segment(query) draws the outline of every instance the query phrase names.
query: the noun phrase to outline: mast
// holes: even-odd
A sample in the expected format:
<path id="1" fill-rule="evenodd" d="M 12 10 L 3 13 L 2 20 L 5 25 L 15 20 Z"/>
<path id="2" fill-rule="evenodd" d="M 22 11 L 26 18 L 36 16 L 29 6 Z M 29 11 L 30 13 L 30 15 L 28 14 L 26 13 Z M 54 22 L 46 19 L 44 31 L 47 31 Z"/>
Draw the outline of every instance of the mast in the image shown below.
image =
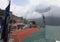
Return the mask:
<path id="1" fill-rule="evenodd" d="M 45 27 L 45 18 L 44 14 L 42 14 L 43 20 L 43 27 Z"/>
<path id="2" fill-rule="evenodd" d="M 9 2 L 9 3 L 5 10 L 5 17 L 2 24 L 2 28 L 3 28 L 2 32 L 2 36 L 3 42 L 8 42 L 8 22 L 10 21 L 8 21 L 10 14 L 10 0 L 8 0 Z"/>

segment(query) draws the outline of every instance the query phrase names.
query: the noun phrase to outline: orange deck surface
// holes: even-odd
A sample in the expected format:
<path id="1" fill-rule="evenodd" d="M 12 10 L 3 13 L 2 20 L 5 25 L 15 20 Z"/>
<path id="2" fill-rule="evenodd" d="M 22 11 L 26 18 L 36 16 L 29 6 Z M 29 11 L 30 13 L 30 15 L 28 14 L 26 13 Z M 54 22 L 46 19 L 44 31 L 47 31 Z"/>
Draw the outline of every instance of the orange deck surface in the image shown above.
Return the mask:
<path id="1" fill-rule="evenodd" d="M 14 39 L 14 42 L 23 42 L 21 41 L 28 37 L 33 33 L 39 31 L 39 29 L 37 28 L 27 28 L 29 29 L 19 30 L 18 29 L 15 33 L 11 33 L 16 35 L 14 36 L 13 34 L 14 38 L 13 36 Z"/>

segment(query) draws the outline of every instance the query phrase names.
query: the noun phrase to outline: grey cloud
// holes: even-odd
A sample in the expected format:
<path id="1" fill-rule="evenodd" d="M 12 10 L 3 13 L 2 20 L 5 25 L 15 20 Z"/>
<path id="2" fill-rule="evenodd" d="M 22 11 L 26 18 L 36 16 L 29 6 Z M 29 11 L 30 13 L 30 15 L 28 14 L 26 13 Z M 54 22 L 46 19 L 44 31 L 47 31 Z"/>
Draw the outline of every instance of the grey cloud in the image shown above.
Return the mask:
<path id="1" fill-rule="evenodd" d="M 49 6 L 45 6 L 41 5 L 43 6 L 40 5 L 36 7 L 35 12 L 43 13 L 47 12 L 51 10 L 51 7 Z"/>
<path id="2" fill-rule="evenodd" d="M 42 9 L 43 10 L 42 13 L 44 13 L 46 25 L 56 25 L 54 26 L 59 25 L 60 25 L 60 7 L 55 6 L 52 6 Z M 41 17 L 37 19 L 31 19 L 32 22 L 33 20 L 39 25 L 43 24 L 43 18 Z M 40 10 L 41 6 L 40 8 L 36 8 L 35 12 L 39 12 L 41 13 L 41 8 Z M 37 10 L 38 11 L 36 11 L 36 10 Z"/>

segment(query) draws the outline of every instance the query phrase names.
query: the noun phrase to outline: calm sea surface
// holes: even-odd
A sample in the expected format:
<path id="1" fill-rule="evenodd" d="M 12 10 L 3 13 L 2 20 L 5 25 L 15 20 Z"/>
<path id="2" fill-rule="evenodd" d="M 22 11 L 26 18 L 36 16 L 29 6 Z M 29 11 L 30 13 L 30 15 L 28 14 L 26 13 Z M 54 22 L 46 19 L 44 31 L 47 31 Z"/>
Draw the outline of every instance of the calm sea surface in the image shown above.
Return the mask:
<path id="1" fill-rule="evenodd" d="M 47 39 L 52 39 L 59 40 L 60 42 L 60 26 L 50 26 L 46 25 L 45 30 L 46 35 L 45 35 Z"/>

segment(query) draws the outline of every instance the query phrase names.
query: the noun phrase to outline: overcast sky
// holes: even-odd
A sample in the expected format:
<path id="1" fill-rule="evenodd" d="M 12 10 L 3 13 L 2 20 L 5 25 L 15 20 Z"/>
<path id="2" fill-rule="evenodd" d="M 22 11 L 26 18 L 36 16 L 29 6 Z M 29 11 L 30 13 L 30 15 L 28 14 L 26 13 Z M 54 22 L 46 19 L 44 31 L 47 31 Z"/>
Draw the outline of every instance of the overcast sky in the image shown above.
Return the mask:
<path id="1" fill-rule="evenodd" d="M 39 17 L 39 13 L 34 12 L 34 8 L 39 5 L 43 5 L 43 8 L 45 8 L 51 5 L 54 5 L 60 7 L 60 0 L 11 0 L 11 8 L 10 9 L 13 12 L 14 15 L 16 15 L 16 16 L 20 17 L 20 16 L 27 17 L 26 15 L 28 15 L 29 14 L 31 16 L 33 14 L 33 16 Z M 0 0 L 0 7 L 1 9 L 5 9 L 7 7 L 8 4 L 7 3 L 9 2 L 7 0 Z M 37 13 L 38 15 L 36 16 Z M 33 13 L 32 12 L 33 12 Z M 40 15 L 41 16 L 41 15 Z M 29 16 L 28 17 L 29 17 Z"/>
<path id="2" fill-rule="evenodd" d="M 38 5 L 43 5 L 44 8 L 45 8 L 51 5 L 57 6 L 60 7 L 60 0 L 11 0 L 11 7 L 10 10 L 13 12 L 13 14 L 17 16 L 20 17 L 20 16 L 23 16 L 23 17 L 31 17 L 31 18 L 34 18 L 34 17 L 37 18 L 37 17 L 41 17 L 41 15 L 38 13 L 37 12 L 34 12 L 34 9 L 36 6 L 38 6 Z M 1 9 L 5 9 L 7 6 L 8 5 L 8 0 L 0 0 L 0 7 Z M 59 42 L 58 40 L 57 42 Z M 33 13 L 32 13 L 33 12 Z M 29 15 L 28 14 L 29 14 Z M 27 15 L 28 15 L 28 16 Z"/>

